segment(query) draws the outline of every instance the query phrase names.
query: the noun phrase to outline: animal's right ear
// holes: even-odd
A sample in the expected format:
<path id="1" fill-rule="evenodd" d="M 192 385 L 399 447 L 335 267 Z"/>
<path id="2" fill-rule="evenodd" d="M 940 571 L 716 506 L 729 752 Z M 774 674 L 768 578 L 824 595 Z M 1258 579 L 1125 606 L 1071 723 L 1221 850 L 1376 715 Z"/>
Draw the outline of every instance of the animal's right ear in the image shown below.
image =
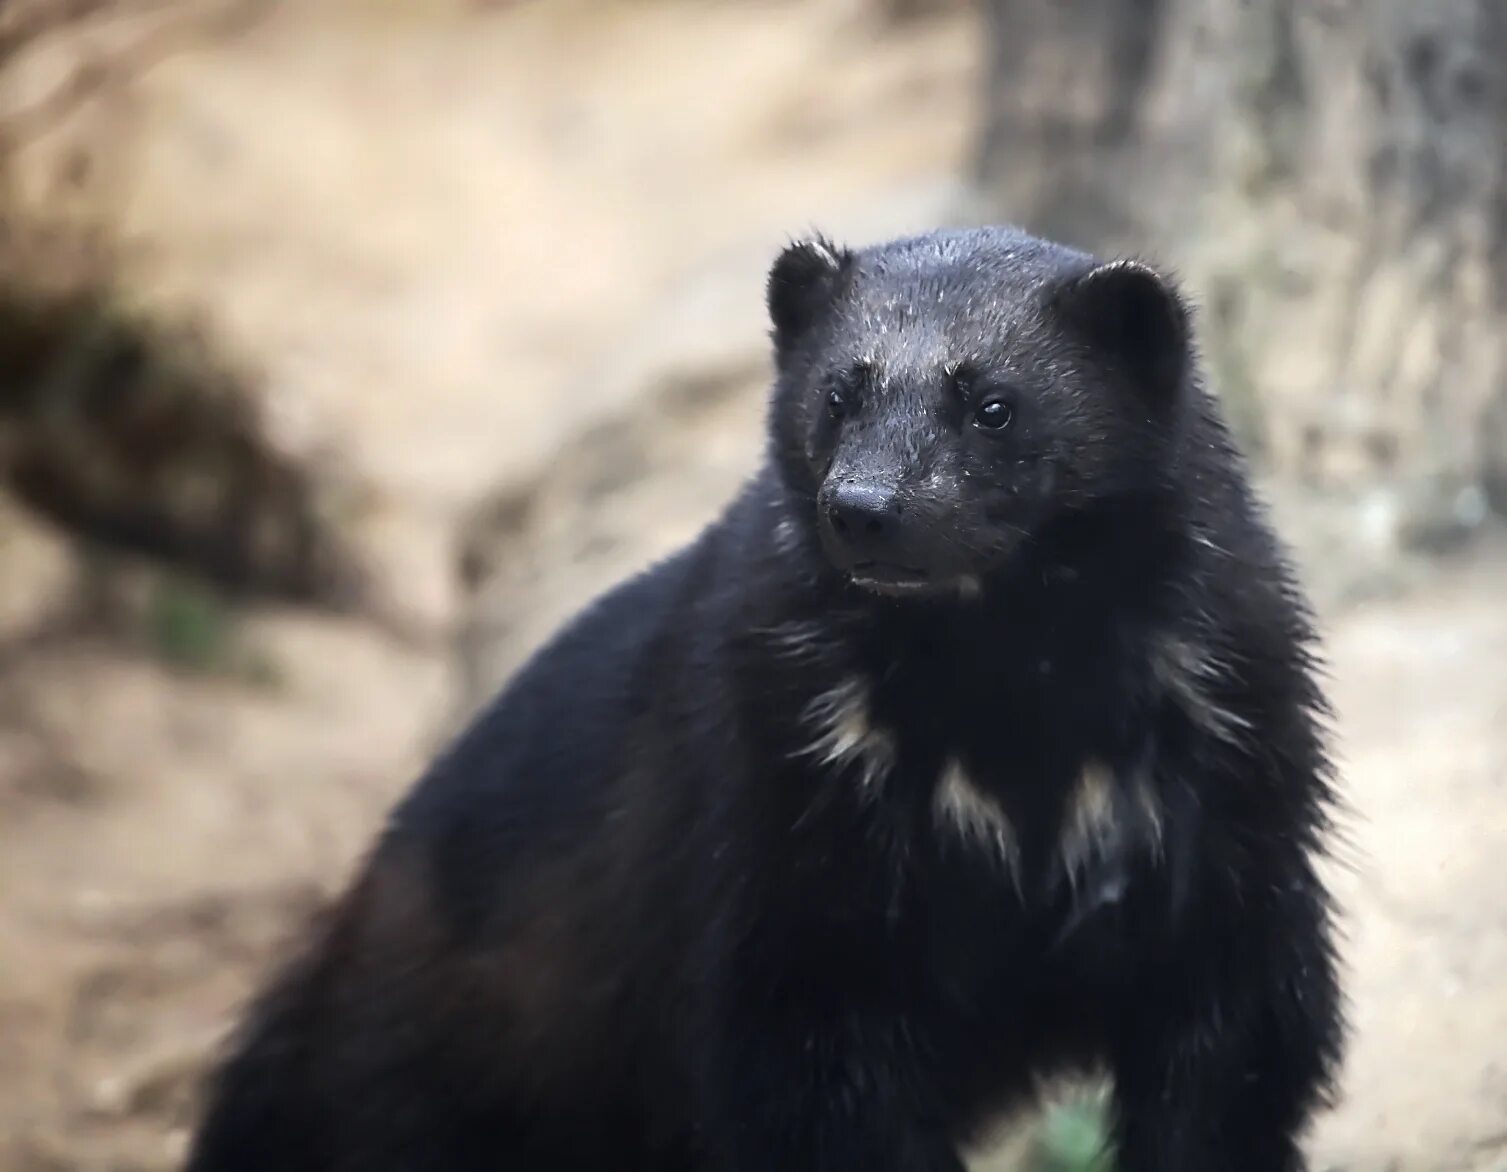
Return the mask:
<path id="1" fill-rule="evenodd" d="M 854 259 L 851 251 L 839 247 L 821 236 L 792 244 L 785 249 L 773 264 L 767 280 L 766 295 L 776 349 L 782 353 L 789 349 L 841 292 L 847 279 Z"/>
<path id="2" fill-rule="evenodd" d="M 1128 370 L 1153 402 L 1173 403 L 1181 389 L 1190 359 L 1190 322 L 1187 307 L 1168 279 L 1144 263 L 1133 260 L 1118 260 L 1096 265 L 1054 292 L 1054 304 L 1065 321 Z"/>

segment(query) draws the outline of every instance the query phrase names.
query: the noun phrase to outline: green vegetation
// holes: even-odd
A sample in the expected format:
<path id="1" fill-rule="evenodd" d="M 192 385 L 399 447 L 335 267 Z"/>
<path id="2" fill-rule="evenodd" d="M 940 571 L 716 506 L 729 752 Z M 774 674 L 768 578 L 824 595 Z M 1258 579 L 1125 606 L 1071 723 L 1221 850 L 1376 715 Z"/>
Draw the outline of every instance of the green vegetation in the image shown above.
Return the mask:
<path id="1" fill-rule="evenodd" d="M 168 571 L 154 578 L 142 617 L 142 631 L 152 655 L 178 670 L 229 678 L 260 687 L 275 687 L 281 679 L 275 665 L 242 638 L 237 603 L 202 579 Z"/>
<path id="2" fill-rule="evenodd" d="M 1023 1172 L 1113 1172 L 1113 1160 L 1110 1152 L 1106 1100 L 1102 1094 L 1074 1100 L 1054 1107 L 1045 1114 L 1032 1153 Z"/>
<path id="3" fill-rule="evenodd" d="M 154 585 L 145 618 L 147 638 L 154 653 L 170 665 L 196 671 L 209 672 L 223 670 L 232 658 L 234 620 L 230 608 L 218 594 L 196 580 L 176 575 L 163 575 Z"/>

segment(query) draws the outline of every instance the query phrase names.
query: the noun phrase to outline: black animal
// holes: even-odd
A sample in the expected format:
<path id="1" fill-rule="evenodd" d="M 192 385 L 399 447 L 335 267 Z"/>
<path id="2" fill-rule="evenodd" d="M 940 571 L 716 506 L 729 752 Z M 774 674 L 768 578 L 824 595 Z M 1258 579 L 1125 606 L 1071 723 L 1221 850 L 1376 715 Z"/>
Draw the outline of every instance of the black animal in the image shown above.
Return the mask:
<path id="1" fill-rule="evenodd" d="M 1342 1036 L 1328 899 L 1314 868 L 1331 806 L 1323 708 L 1306 608 L 1197 367 L 1187 310 L 1165 278 L 1136 262 L 1105 262 L 1007 228 L 930 234 L 853 252 L 818 239 L 789 247 L 767 284 L 777 370 L 765 466 L 694 544 L 594 603 L 536 656 L 403 801 L 327 930 L 261 1001 L 217 1081 L 189 1164 L 193 1172 L 960 1172 L 962 1152 L 1050 1072 L 1107 1068 L 1115 1082 L 1121 1172 L 1296 1172 L 1303 1124 L 1326 1095 Z"/>

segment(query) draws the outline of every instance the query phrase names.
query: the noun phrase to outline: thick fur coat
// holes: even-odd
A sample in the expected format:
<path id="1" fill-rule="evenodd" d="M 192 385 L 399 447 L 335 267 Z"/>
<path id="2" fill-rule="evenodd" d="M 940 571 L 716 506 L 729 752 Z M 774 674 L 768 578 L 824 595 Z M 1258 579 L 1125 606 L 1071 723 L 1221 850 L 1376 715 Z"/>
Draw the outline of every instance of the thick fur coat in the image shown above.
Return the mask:
<path id="1" fill-rule="evenodd" d="M 851 252 L 819 239 L 786 249 L 768 278 L 776 370 L 765 465 L 693 545 L 604 595 L 541 649 L 403 801 L 327 927 L 257 1003 L 211 1090 L 191 1172 L 959 1172 L 967 1147 L 1050 1073 L 1102 1069 L 1113 1075 L 1121 1172 L 1298 1172 L 1300 1132 L 1331 1081 L 1341 1036 L 1328 898 L 1315 869 L 1331 799 L 1312 631 L 1303 600 L 1198 369 L 1187 310 L 1164 277 L 1000 228 L 930 234 Z"/>

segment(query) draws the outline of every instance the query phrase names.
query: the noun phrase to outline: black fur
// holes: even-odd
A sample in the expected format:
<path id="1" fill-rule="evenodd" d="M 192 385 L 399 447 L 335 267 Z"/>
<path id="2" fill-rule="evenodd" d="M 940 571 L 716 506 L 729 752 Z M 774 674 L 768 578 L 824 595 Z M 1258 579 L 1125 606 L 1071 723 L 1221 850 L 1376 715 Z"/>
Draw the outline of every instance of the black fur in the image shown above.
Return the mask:
<path id="1" fill-rule="evenodd" d="M 794 246 L 773 266 L 769 294 L 778 369 L 766 466 L 692 546 L 604 596 L 543 649 L 405 799 L 328 929 L 257 1007 L 218 1079 L 189 1165 L 194 1172 L 469 1172 L 546 1169 L 556 1172 L 959 1172 L 960 1151 L 1049 1072 L 1106 1068 L 1116 1079 L 1121 1172 L 1296 1172 L 1299 1134 L 1328 1087 L 1341 1039 L 1328 898 L 1314 870 L 1330 799 L 1310 620 L 1198 370 L 1183 302 L 1150 268 L 1093 259 L 1004 228 L 930 235 L 851 253 L 822 242 Z"/>

